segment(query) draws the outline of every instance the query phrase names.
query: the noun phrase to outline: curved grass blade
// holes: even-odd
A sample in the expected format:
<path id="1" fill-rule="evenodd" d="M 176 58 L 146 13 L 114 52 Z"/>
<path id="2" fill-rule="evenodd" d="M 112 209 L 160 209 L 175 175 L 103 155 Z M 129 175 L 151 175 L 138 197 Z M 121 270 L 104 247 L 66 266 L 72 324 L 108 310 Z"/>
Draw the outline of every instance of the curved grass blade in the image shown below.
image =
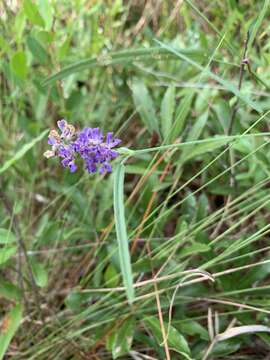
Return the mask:
<path id="1" fill-rule="evenodd" d="M 105 66 L 131 62 L 131 63 L 142 58 L 153 57 L 157 57 L 157 60 L 161 55 L 170 56 L 168 57 L 174 56 L 171 52 L 166 49 L 159 47 L 152 47 L 150 48 L 143 48 L 128 50 L 123 50 L 115 52 L 110 53 L 104 56 L 99 56 L 92 58 L 85 59 L 68 66 L 56 73 L 49 77 L 44 81 L 43 86 L 46 86 L 64 78 L 72 74 L 88 69 L 95 68 L 98 66 Z M 188 56 L 202 59 L 206 58 L 202 51 L 195 49 L 180 49 L 181 53 L 188 55 Z"/>
<path id="2" fill-rule="evenodd" d="M 45 130 L 45 131 L 28 143 L 22 146 L 22 147 L 13 157 L 6 161 L 0 169 L 0 174 L 4 173 L 7 170 L 12 166 L 19 160 L 33 147 L 40 141 L 43 139 L 48 132 L 48 130 Z"/>
<path id="3" fill-rule="evenodd" d="M 123 279 L 124 287 L 125 285 L 128 300 L 130 304 L 134 301 L 134 293 L 132 273 L 131 262 L 130 256 L 129 249 L 128 237 L 126 227 L 124 209 L 124 195 L 123 191 L 124 185 L 124 179 L 125 167 L 121 162 L 115 169 L 114 186 L 114 214 L 116 231 L 118 244 L 120 265 Z"/>

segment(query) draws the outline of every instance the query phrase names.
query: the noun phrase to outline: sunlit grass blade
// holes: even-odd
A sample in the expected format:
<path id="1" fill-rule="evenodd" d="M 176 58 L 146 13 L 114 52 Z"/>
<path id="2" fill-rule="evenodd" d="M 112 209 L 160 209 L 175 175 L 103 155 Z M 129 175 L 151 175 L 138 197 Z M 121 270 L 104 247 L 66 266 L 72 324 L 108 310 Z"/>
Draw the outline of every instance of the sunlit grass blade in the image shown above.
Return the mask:
<path id="1" fill-rule="evenodd" d="M 119 252 L 119 257 L 120 263 L 124 286 L 126 287 L 127 297 L 130 304 L 134 301 L 134 293 L 132 273 L 131 262 L 130 256 L 129 249 L 128 237 L 126 227 L 124 207 L 124 176 L 125 168 L 123 164 L 118 164 L 115 170 L 114 187 L 114 210 L 115 224 L 118 244 Z"/>

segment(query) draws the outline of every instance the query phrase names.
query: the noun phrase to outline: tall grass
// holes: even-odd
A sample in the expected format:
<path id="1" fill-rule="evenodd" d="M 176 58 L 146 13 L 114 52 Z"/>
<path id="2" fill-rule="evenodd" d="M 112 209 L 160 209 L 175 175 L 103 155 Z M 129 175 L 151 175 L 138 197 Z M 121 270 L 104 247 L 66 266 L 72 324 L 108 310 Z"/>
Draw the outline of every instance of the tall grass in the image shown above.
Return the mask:
<path id="1" fill-rule="evenodd" d="M 79 0 L 75 2 L 34 1 L 26 0 L 22 3 L 5 1 L 0 4 L 1 155 L 0 286 L 2 324 L 0 334 L 0 358 L 15 359 L 218 359 L 266 359 L 270 347 L 269 258 L 269 154 L 269 33 L 269 1 L 180 1 L 176 2 L 96 1 Z M 114 131 L 122 141 L 119 158 L 114 161 L 112 175 L 88 174 L 82 169 L 71 175 L 54 160 L 47 161 L 42 155 L 47 147 L 46 134 L 63 117 L 78 128 L 99 126 L 103 131 Z"/>

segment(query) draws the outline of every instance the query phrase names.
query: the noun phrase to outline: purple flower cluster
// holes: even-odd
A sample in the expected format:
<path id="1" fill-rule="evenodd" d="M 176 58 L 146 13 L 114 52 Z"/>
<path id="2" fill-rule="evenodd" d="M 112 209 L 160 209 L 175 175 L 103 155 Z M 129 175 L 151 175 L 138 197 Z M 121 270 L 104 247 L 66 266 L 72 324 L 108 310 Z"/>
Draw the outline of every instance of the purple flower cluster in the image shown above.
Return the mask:
<path id="1" fill-rule="evenodd" d="M 48 158 L 55 156 L 62 158 L 61 164 L 65 167 L 68 167 L 71 172 L 75 172 L 77 168 L 75 161 L 78 156 L 83 159 L 86 168 L 89 173 L 96 173 L 98 170 L 100 173 L 111 172 L 112 168 L 111 167 L 110 162 L 120 154 L 112 148 L 116 147 L 121 141 L 121 140 L 113 138 L 113 133 L 109 132 L 105 138 L 99 128 L 84 128 L 81 132 L 76 132 L 74 127 L 66 122 L 65 120 L 61 120 L 56 123 L 61 133 L 60 135 L 55 129 L 50 131 L 48 139 L 48 144 L 52 146 L 52 149 L 45 152 L 44 156 Z"/>

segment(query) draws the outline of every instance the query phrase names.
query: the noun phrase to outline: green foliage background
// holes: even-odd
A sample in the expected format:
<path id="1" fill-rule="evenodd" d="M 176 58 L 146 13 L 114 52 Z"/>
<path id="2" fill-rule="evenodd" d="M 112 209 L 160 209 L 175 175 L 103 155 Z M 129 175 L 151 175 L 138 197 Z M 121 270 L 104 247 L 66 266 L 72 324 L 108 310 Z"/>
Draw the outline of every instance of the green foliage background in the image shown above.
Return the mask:
<path id="1" fill-rule="evenodd" d="M 270 97 L 269 0 L 235 0 L 131 1 L 79 0 L 71 1 L 41 0 L 7 1 L 0 2 L 0 186 L 0 301 L 3 320 L 0 332 L 0 358 L 15 359 L 255 359 L 265 359 L 270 350 L 269 245 L 270 172 L 269 121 Z M 122 139 L 122 145 L 134 151 L 122 166 L 119 159 L 113 165 L 115 172 L 106 176 L 86 174 L 82 169 L 73 175 L 62 169 L 57 160 L 46 160 L 42 154 L 47 148 L 47 134 L 62 117 L 79 129 L 85 126 L 100 127 L 104 132 L 113 131 Z"/>

